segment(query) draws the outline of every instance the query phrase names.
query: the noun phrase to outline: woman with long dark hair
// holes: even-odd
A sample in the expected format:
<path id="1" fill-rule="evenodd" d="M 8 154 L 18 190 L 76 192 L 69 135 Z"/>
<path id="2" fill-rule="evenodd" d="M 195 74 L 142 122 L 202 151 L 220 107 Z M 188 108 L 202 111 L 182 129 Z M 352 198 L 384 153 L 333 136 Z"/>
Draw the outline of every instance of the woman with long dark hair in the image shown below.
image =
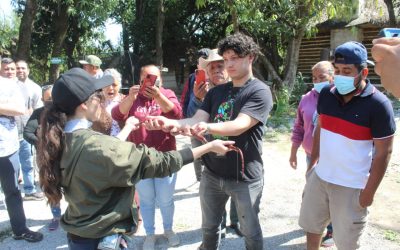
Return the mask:
<path id="1" fill-rule="evenodd" d="M 91 122 L 96 121 L 100 115 L 102 96 L 99 90 L 113 83 L 112 76 L 106 76 L 100 79 L 94 78 L 81 69 L 74 68 L 62 75 L 55 83 L 52 91 L 53 103 L 46 108 L 42 117 L 39 138 L 38 160 L 41 187 L 51 206 L 58 204 L 63 196 L 69 204 L 60 221 L 63 228 L 67 233 L 69 249 L 97 249 L 103 237 L 135 232 L 137 228 L 137 210 L 133 200 L 135 190 L 134 185 L 141 179 L 167 176 L 179 170 L 182 166 L 211 151 L 222 154 L 229 150 L 227 146 L 234 142 L 215 141 L 193 149 L 185 149 L 178 151 L 160 152 L 142 145 L 137 145 L 119 140 L 126 138 L 132 129 L 137 129 L 140 125 L 139 121 L 135 118 L 128 119 L 125 126 L 117 138 L 101 134 L 89 129 Z"/>

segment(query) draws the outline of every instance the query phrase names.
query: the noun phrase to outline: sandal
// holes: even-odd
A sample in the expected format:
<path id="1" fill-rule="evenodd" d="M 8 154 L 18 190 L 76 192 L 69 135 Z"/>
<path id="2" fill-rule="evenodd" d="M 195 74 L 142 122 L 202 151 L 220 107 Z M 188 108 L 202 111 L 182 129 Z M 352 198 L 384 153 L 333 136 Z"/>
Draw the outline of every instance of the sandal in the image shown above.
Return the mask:
<path id="1" fill-rule="evenodd" d="M 59 225 L 59 219 L 57 218 L 53 218 L 49 224 L 48 227 L 49 231 L 53 231 L 57 229 Z"/>
<path id="2" fill-rule="evenodd" d="M 44 235 L 38 232 L 30 231 L 28 228 L 28 231 L 20 235 L 13 235 L 12 237 L 16 240 L 25 240 L 29 242 L 38 242 L 42 240 Z"/>

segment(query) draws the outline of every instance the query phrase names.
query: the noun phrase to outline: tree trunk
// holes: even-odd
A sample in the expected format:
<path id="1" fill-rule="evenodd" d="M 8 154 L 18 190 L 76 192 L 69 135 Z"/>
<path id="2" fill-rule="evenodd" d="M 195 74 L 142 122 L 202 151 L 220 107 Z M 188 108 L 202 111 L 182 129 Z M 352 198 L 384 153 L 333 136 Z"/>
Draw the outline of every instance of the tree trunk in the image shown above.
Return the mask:
<path id="1" fill-rule="evenodd" d="M 160 67 L 160 69 L 162 69 L 163 61 L 163 49 L 162 47 L 163 31 L 165 19 L 164 0 L 159 0 L 158 7 L 157 25 L 156 28 L 156 62 Z"/>
<path id="2" fill-rule="evenodd" d="M 136 0 L 135 3 L 136 10 L 135 15 L 135 22 L 136 24 L 141 23 L 144 15 L 144 1 L 142 0 Z M 134 44 L 134 54 L 138 55 L 140 51 L 139 50 L 140 46 L 140 42 L 138 37 L 137 36 L 133 36 Z"/>
<path id="3" fill-rule="evenodd" d="M 130 53 L 129 48 L 130 50 L 129 37 L 129 32 L 128 27 L 129 29 L 129 24 L 123 20 L 122 25 L 122 39 L 124 55 L 123 60 L 123 79 L 127 80 L 127 81 L 129 85 L 133 84 L 134 79 L 135 67 L 131 57 L 129 53 Z"/>
<path id="4" fill-rule="evenodd" d="M 299 29 L 297 34 L 295 38 L 291 40 L 288 48 L 285 67 L 283 81 L 283 85 L 287 87 L 288 89 L 289 97 L 293 89 L 296 79 L 297 70 L 299 57 L 299 52 L 301 44 L 302 39 L 304 35 L 304 28 L 300 28 L 302 29 Z"/>
<path id="5" fill-rule="evenodd" d="M 64 41 L 67 33 L 68 27 L 68 12 L 69 6 L 62 2 L 61 2 L 56 15 L 54 18 L 55 20 L 53 23 L 53 29 L 55 34 L 54 38 L 54 42 L 52 51 L 51 58 L 57 57 L 61 57 L 62 55 L 62 50 Z M 51 64 L 50 68 L 49 77 L 49 81 L 52 83 L 56 82 L 55 81 L 59 76 L 59 64 Z"/>
<path id="6" fill-rule="evenodd" d="M 386 4 L 389 15 L 389 22 L 391 27 L 396 27 L 397 24 L 396 19 L 395 12 L 393 4 L 393 1 L 391 0 L 384 0 L 385 4 Z"/>
<path id="7" fill-rule="evenodd" d="M 38 8 L 37 1 L 38 0 L 26 0 L 25 8 L 21 21 L 19 32 L 19 37 L 16 55 L 17 60 L 20 60 L 19 59 L 28 61 L 30 57 L 31 33 L 32 35 L 33 25 Z"/>
<path id="8" fill-rule="evenodd" d="M 67 32 L 71 35 L 69 35 L 70 39 L 67 39 L 64 43 L 65 50 L 65 54 L 67 59 L 66 63 L 68 68 L 74 67 L 76 62 L 75 63 L 74 53 L 76 49 L 78 43 L 81 36 L 84 36 L 84 32 L 83 34 L 81 30 L 79 30 L 79 23 L 80 21 L 77 16 L 68 19 L 70 24 L 68 28 L 69 32 Z"/>
<path id="9" fill-rule="evenodd" d="M 239 32 L 239 24 L 237 12 L 235 5 L 233 0 L 228 0 L 227 3 L 229 7 L 231 16 L 232 16 L 232 21 L 233 31 L 235 32 Z"/>
<path id="10" fill-rule="evenodd" d="M 277 81 L 282 82 L 282 80 L 269 59 L 262 53 L 259 56 L 259 58 L 264 67 L 267 69 L 269 77 L 271 78 L 271 81 Z"/>

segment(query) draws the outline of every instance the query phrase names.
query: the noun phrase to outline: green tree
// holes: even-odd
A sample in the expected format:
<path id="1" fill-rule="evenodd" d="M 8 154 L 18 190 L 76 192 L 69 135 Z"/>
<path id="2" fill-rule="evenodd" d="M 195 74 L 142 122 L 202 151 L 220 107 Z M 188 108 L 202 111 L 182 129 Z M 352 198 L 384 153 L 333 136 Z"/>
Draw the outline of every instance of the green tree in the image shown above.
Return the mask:
<path id="1" fill-rule="evenodd" d="M 9 18 L 5 17 L 6 16 L 0 17 L 0 55 L 6 56 L 10 56 L 15 53 L 16 49 L 16 44 L 18 40 L 18 29 L 20 21 L 19 17 L 15 14 L 12 14 Z"/>
<path id="2" fill-rule="evenodd" d="M 395 8 L 399 8 L 400 6 L 400 1 L 396 0 L 384 0 L 385 3 L 388 11 L 389 17 L 389 24 L 391 27 L 395 27 L 397 26 L 396 13 Z M 399 14 L 398 12 L 397 15 Z"/>
<path id="3" fill-rule="evenodd" d="M 263 53 L 260 56 L 261 65 L 268 73 L 268 77 L 274 84 L 277 89 L 287 88 L 290 94 L 293 88 L 296 77 L 300 45 L 303 38 L 307 33 L 315 32 L 314 25 L 325 17 L 334 18 L 340 18 L 351 17 L 354 13 L 355 5 L 359 1 L 345 0 L 328 1 L 320 0 L 274 0 L 270 1 L 256 0 L 241 0 L 239 1 L 226 1 L 226 7 L 230 14 L 230 26 L 226 29 L 227 33 L 239 30 L 254 37 L 260 45 Z M 201 7 L 207 4 L 214 4 L 216 0 L 196 0 L 197 6 Z"/>
<path id="4" fill-rule="evenodd" d="M 39 76 L 39 81 L 44 81 L 45 79 L 43 72 L 49 71 L 49 79 L 51 83 L 58 77 L 61 67 L 58 63 L 49 65 L 49 59 L 55 57 L 68 58 L 68 66 L 73 66 L 73 58 L 77 56 L 78 52 L 85 52 L 87 47 L 93 46 L 95 44 L 87 42 L 95 38 L 99 40 L 104 40 L 99 29 L 104 26 L 105 22 L 111 15 L 118 0 L 101 0 L 97 1 L 81 0 L 37 0 L 37 12 L 33 21 L 34 31 L 30 36 L 31 42 L 30 50 L 32 54 L 32 60 L 36 67 L 41 73 L 42 77 Z M 13 0 L 18 13 L 23 14 L 28 6 L 28 1 L 18 0 Z M 19 33 L 22 35 L 19 40 L 28 41 L 29 37 L 24 33 Z M 21 53 L 21 57 L 28 58 L 27 52 Z M 103 44 L 101 41 L 99 47 Z"/>
<path id="5" fill-rule="evenodd" d="M 24 4 L 24 11 L 22 16 L 21 23 L 19 29 L 19 36 L 17 50 L 16 54 L 16 58 L 28 61 L 30 58 L 30 54 L 31 36 L 33 29 L 33 24 L 36 16 L 38 5 L 37 0 L 26 0 Z"/>

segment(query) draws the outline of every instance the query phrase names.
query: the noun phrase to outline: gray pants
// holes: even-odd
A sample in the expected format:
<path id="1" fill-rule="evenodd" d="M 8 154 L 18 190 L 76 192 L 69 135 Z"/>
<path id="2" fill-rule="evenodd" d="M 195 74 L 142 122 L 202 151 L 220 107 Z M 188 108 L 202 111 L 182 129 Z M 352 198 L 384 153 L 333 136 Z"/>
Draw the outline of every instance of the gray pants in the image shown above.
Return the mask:
<path id="1" fill-rule="evenodd" d="M 263 237 L 258 216 L 261 197 L 264 183 L 263 178 L 248 182 L 224 179 L 216 176 L 205 168 L 202 174 L 202 178 L 200 184 L 200 198 L 202 214 L 202 230 L 203 236 L 202 243 L 199 249 L 210 250 L 218 249 L 220 240 L 219 230 L 224 212 L 226 203 L 230 196 L 236 206 L 240 224 L 240 229 L 244 236 L 245 240 L 246 249 L 256 250 L 263 249 Z"/>
<path id="2" fill-rule="evenodd" d="M 196 178 L 196 180 L 199 181 L 201 180 L 201 177 L 203 169 L 203 164 L 201 158 L 197 158 L 199 159 L 194 160 L 193 165 L 194 163 L 194 167 Z M 198 140 L 193 137 L 191 137 L 191 142 L 192 148 L 194 148 L 202 145 L 202 143 Z"/>

